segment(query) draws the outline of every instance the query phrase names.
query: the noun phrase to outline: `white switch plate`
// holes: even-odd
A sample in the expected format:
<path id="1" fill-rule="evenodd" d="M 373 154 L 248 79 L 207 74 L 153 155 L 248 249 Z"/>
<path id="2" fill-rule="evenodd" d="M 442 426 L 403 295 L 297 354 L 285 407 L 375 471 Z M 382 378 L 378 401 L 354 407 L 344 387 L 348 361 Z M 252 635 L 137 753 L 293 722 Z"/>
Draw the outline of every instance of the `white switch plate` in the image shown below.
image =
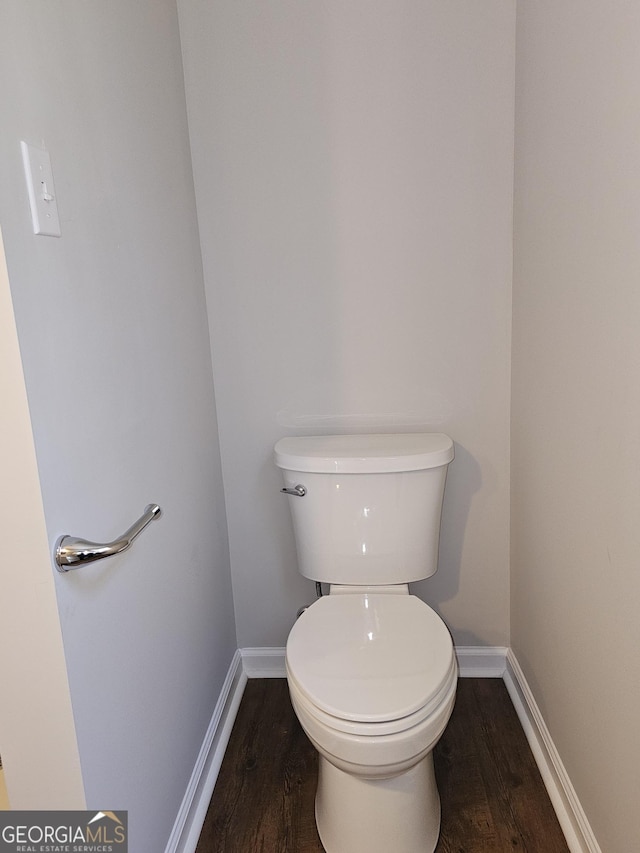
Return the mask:
<path id="1" fill-rule="evenodd" d="M 34 234 L 60 237 L 61 233 L 57 203 L 49 153 L 44 149 L 37 148 L 22 141 L 21 146 L 27 186 L 31 210 Z"/>

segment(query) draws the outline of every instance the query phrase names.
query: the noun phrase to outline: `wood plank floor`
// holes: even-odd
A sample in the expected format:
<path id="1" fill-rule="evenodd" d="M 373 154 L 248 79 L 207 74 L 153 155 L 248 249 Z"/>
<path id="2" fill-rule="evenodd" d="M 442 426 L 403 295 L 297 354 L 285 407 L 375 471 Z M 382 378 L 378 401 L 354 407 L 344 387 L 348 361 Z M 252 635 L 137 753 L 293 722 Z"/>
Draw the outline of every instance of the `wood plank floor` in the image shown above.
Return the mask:
<path id="1" fill-rule="evenodd" d="M 521 727 L 501 679 L 459 679 L 455 710 L 445 733 L 434 751 L 435 768 L 442 804 L 442 830 L 436 853 L 503 853 L 523 850 L 527 853 L 569 853 L 565 841 Z M 248 682 L 197 848 L 196 853 L 322 853 L 323 849 L 315 829 L 314 811 L 317 764 L 316 752 L 307 740 L 290 705 L 285 679 L 261 679 Z"/>

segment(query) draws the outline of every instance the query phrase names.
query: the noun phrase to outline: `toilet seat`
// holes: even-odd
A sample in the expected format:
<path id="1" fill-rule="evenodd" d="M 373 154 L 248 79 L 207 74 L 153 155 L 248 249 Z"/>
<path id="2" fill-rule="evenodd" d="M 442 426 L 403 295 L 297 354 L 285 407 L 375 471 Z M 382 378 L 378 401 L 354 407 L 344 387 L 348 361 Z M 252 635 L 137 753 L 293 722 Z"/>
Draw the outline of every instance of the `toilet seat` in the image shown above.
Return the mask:
<path id="1" fill-rule="evenodd" d="M 322 725 L 337 732 L 363 737 L 388 735 L 407 731 L 419 725 L 448 700 L 456 680 L 457 669 L 451 636 L 440 617 L 414 595 L 354 594 L 323 596 L 304 612 L 291 630 L 286 651 L 287 678 L 297 701 Z"/>
<path id="2" fill-rule="evenodd" d="M 384 722 L 366 723 L 360 723 L 327 714 L 312 703 L 298 687 L 288 671 L 289 688 L 292 699 L 299 712 L 304 712 L 327 730 L 331 730 L 337 734 L 342 734 L 362 738 L 381 737 L 389 735 L 404 734 L 419 726 L 433 715 L 437 713 L 440 708 L 449 701 L 457 679 L 457 668 L 454 660 L 452 662 L 450 678 L 432 701 L 417 711 L 405 717 Z"/>

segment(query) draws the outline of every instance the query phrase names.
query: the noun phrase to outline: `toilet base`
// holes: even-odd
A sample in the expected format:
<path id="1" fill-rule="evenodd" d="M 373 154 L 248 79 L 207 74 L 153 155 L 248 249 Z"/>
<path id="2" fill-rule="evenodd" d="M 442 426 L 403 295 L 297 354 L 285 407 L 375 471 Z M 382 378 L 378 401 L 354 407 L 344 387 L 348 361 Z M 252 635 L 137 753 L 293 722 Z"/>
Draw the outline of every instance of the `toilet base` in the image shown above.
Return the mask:
<path id="1" fill-rule="evenodd" d="M 433 853 L 438 841 L 440 826 L 440 802 L 434 774 L 432 752 L 429 752 L 421 761 L 408 771 L 389 779 L 367 779 L 346 773 L 333 765 L 323 756 L 319 755 L 319 771 L 315 810 L 318 832 L 326 853 Z"/>

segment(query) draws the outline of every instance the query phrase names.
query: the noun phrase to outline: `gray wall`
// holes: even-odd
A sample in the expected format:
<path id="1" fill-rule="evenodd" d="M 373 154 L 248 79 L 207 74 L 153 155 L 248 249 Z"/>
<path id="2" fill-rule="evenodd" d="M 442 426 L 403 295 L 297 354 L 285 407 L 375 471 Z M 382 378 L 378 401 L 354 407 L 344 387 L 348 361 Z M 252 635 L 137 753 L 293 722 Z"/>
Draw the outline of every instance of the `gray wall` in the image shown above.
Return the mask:
<path id="1" fill-rule="evenodd" d="M 640 335 L 640 257 L 638 231 L 640 220 L 640 51 L 640 17 L 637 4 L 596 0 L 581 3 L 525 1 L 518 3 L 515 263 L 513 357 L 512 644 L 603 851 L 621 853 L 639 849 L 640 738 L 637 730 L 640 701 L 640 573 L 638 569 L 640 498 Z"/>
<path id="2" fill-rule="evenodd" d="M 236 644 L 222 477 L 227 500 L 239 645 L 280 645 L 312 586 L 297 575 L 290 522 L 270 453 L 280 435 L 318 431 L 445 430 L 457 441 L 444 512 L 440 572 L 417 591 L 443 614 L 459 643 L 509 643 L 509 513 L 511 509 L 511 642 L 604 851 L 618 853 L 640 846 L 633 798 L 640 785 L 636 716 L 640 699 L 637 543 L 640 400 L 637 393 L 640 164 L 636 150 L 640 23 L 630 3 L 591 0 L 581 5 L 520 0 L 517 48 L 516 197 L 512 391 L 510 381 L 514 52 L 514 5 L 510 0 L 405 2 L 178 2 L 211 339 L 210 351 L 188 138 L 176 9 L 172 0 L 50 0 L 46 3 L 6 0 L 0 7 L 0 108 L 0 212 L 38 459 L 49 541 L 66 531 L 98 539 L 117 535 L 154 499 L 166 512 L 124 556 L 55 581 L 88 806 L 130 809 L 134 849 L 154 853 L 164 847 Z M 32 236 L 19 148 L 21 138 L 50 149 L 62 218 L 62 239 Z M 222 454 L 218 454 L 211 356 L 215 371 Z M 512 413 L 511 503 L 509 508 L 509 422 Z"/>
<path id="3" fill-rule="evenodd" d="M 0 8 L 0 98 L 3 131 L 0 140 L 0 213 L 33 425 L 49 541 L 66 532 L 98 540 L 119 535 L 154 500 L 165 512 L 124 555 L 55 580 L 88 808 L 129 809 L 132 850 L 154 853 L 164 848 L 236 646 L 209 343 L 187 129 L 177 17 L 174 0 L 101 0 L 34 2 L 6 0 Z M 20 139 L 46 146 L 51 154 L 62 222 L 62 238 L 32 236 L 20 155 Z"/>
<path id="4" fill-rule="evenodd" d="M 281 479 L 272 462 L 272 445 L 282 435 L 334 431 L 436 430 L 449 432 L 458 447 L 447 485 L 439 574 L 416 589 L 443 614 L 458 642 L 501 645 L 508 642 L 508 489 L 514 53 L 514 5 L 508 0 L 397 3 L 331 0 L 312 4 L 289 0 L 204 3 L 178 0 L 194 170 L 209 313 L 239 641 L 241 646 L 283 645 L 299 606 L 313 598 L 313 585 L 298 576 L 287 504 L 278 494 Z"/>

